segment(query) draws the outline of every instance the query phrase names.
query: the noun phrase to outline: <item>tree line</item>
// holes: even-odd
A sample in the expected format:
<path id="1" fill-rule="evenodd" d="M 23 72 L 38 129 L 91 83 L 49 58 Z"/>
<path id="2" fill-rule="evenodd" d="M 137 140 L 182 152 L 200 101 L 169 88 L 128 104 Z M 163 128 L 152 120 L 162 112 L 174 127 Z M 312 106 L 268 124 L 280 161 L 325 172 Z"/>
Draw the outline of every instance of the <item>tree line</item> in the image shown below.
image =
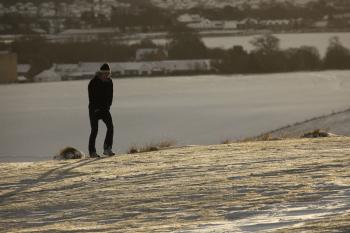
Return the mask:
<path id="1" fill-rule="evenodd" d="M 180 25 L 172 28 L 168 35 L 168 43 L 164 46 L 156 45 L 150 40 L 144 40 L 135 44 L 127 44 L 113 43 L 110 41 L 104 41 L 55 43 L 51 43 L 40 37 L 20 40 L 15 42 L 10 45 L 0 44 L 0 50 L 7 49 L 18 54 L 18 63 L 24 63 L 31 64 L 30 76 L 33 76 L 41 71 L 50 67 L 54 63 L 71 63 L 105 61 L 114 62 L 119 62 L 134 61 L 137 49 L 144 48 L 157 48 L 167 51 L 168 59 L 172 60 L 183 59 L 211 59 L 214 70 L 213 72 L 225 74 L 244 73 L 264 73 L 279 72 L 302 71 L 310 71 L 330 69 L 350 69 L 350 50 L 343 45 L 337 37 L 330 38 L 329 45 L 325 56 L 321 57 L 317 48 L 310 46 L 304 46 L 296 48 L 281 49 L 279 39 L 273 35 L 269 34 L 259 36 L 250 41 L 254 48 L 251 52 L 246 50 L 241 46 L 234 46 L 228 49 L 216 48 L 207 48 L 196 32 Z M 159 57 L 148 56 L 147 60 L 159 60 Z"/>
<path id="2" fill-rule="evenodd" d="M 203 16 L 213 20 L 241 20 L 245 18 L 268 19 L 294 19 L 298 18 L 318 20 L 326 15 L 330 15 L 338 13 L 343 13 L 343 10 L 338 9 L 329 4 L 326 0 L 319 0 L 317 1 L 312 1 L 303 6 L 299 5 L 296 5 L 289 1 L 283 2 L 274 1 L 266 2 L 261 2 L 258 8 L 253 8 L 248 4 L 244 4 L 243 7 L 239 7 L 227 6 L 223 8 L 199 8 L 199 7 L 190 9 L 190 12 L 203 15 Z"/>
<path id="3" fill-rule="evenodd" d="M 279 72 L 302 71 L 310 71 L 330 69 L 350 69 L 350 50 L 341 43 L 338 37 L 334 37 L 330 38 L 328 47 L 325 56 L 321 57 L 317 48 L 312 46 L 303 46 L 296 48 L 280 49 L 280 40 L 272 34 L 267 34 L 256 37 L 250 42 L 253 46 L 253 50 L 249 52 L 245 50 L 242 46 L 234 46 L 230 49 L 214 48 L 207 48 L 196 32 L 184 27 L 179 26 L 174 28 L 170 33 L 169 43 L 167 47 L 170 59 L 190 59 L 207 58 L 213 60 L 213 66 L 218 73 L 264 73 Z"/>
<path id="4" fill-rule="evenodd" d="M 303 71 L 312 71 L 334 69 L 350 69 L 350 50 L 344 46 L 342 44 L 336 36 L 331 38 L 325 55 L 322 59 L 317 48 L 312 46 L 303 46 L 296 48 L 281 49 L 279 45 L 279 39 L 271 34 L 267 34 L 262 36 L 258 37 L 251 41 L 251 43 L 255 48 L 250 52 L 245 51 L 242 46 L 235 46 L 231 49 L 220 51 L 222 56 L 219 56 L 214 65 L 220 73 L 267 73 L 280 72 Z"/>

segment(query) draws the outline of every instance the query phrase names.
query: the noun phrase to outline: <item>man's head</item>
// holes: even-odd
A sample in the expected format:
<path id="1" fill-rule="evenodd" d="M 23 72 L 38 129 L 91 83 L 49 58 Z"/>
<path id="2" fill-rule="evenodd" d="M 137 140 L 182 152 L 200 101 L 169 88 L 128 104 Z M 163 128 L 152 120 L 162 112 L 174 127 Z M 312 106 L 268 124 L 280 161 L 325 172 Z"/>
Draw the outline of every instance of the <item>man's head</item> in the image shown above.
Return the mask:
<path id="1" fill-rule="evenodd" d="M 103 80 L 109 79 L 111 76 L 111 72 L 109 64 L 105 63 L 100 67 L 100 70 L 96 73 L 98 73 L 98 77 L 102 79 Z"/>

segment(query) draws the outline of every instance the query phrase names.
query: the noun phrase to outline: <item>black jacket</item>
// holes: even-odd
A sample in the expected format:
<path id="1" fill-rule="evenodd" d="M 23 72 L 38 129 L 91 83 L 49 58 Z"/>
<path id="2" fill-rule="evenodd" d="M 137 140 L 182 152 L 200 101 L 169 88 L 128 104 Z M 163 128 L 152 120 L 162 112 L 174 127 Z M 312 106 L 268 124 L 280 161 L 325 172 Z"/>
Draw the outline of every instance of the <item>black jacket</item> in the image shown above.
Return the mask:
<path id="1" fill-rule="evenodd" d="M 93 110 L 109 110 L 113 100 L 113 84 L 112 79 L 109 79 L 105 81 L 102 80 L 96 76 L 89 82 L 88 88 L 89 100 L 89 108 Z"/>

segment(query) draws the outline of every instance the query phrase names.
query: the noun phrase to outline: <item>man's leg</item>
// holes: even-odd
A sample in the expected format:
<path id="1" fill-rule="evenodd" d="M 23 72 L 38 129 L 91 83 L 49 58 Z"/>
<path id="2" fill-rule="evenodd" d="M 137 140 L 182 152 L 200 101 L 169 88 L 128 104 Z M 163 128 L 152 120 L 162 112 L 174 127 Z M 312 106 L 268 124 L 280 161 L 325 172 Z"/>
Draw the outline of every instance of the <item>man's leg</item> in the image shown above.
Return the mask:
<path id="1" fill-rule="evenodd" d="M 95 143 L 98 131 L 98 118 L 95 113 L 94 110 L 89 110 L 89 115 L 90 121 L 91 131 L 89 139 L 89 150 L 90 156 L 92 153 L 96 153 Z"/>
<path id="2" fill-rule="evenodd" d="M 102 119 L 105 124 L 106 124 L 107 130 L 104 143 L 104 150 L 111 150 L 112 148 L 113 140 L 114 130 L 113 121 L 111 115 L 109 111 L 106 111 L 103 115 Z"/>

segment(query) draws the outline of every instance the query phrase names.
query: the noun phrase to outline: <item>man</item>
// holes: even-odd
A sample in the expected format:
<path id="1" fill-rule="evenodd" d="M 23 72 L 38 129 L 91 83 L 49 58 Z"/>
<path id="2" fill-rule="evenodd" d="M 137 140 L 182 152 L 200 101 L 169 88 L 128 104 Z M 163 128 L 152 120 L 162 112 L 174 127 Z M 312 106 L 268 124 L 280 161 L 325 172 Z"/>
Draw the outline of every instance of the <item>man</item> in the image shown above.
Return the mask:
<path id="1" fill-rule="evenodd" d="M 89 151 L 90 157 L 95 158 L 101 157 L 96 151 L 95 143 L 98 131 L 98 121 L 101 119 L 106 124 L 107 128 L 104 144 L 104 150 L 103 154 L 109 156 L 115 155 L 112 150 L 113 139 L 114 129 L 112 118 L 110 112 L 110 106 L 112 105 L 113 97 L 113 83 L 111 77 L 111 71 L 109 65 L 106 63 L 101 66 L 100 70 L 96 73 L 95 77 L 90 81 L 88 86 L 89 102 L 89 114 L 91 129 L 91 133 L 89 139 Z"/>

